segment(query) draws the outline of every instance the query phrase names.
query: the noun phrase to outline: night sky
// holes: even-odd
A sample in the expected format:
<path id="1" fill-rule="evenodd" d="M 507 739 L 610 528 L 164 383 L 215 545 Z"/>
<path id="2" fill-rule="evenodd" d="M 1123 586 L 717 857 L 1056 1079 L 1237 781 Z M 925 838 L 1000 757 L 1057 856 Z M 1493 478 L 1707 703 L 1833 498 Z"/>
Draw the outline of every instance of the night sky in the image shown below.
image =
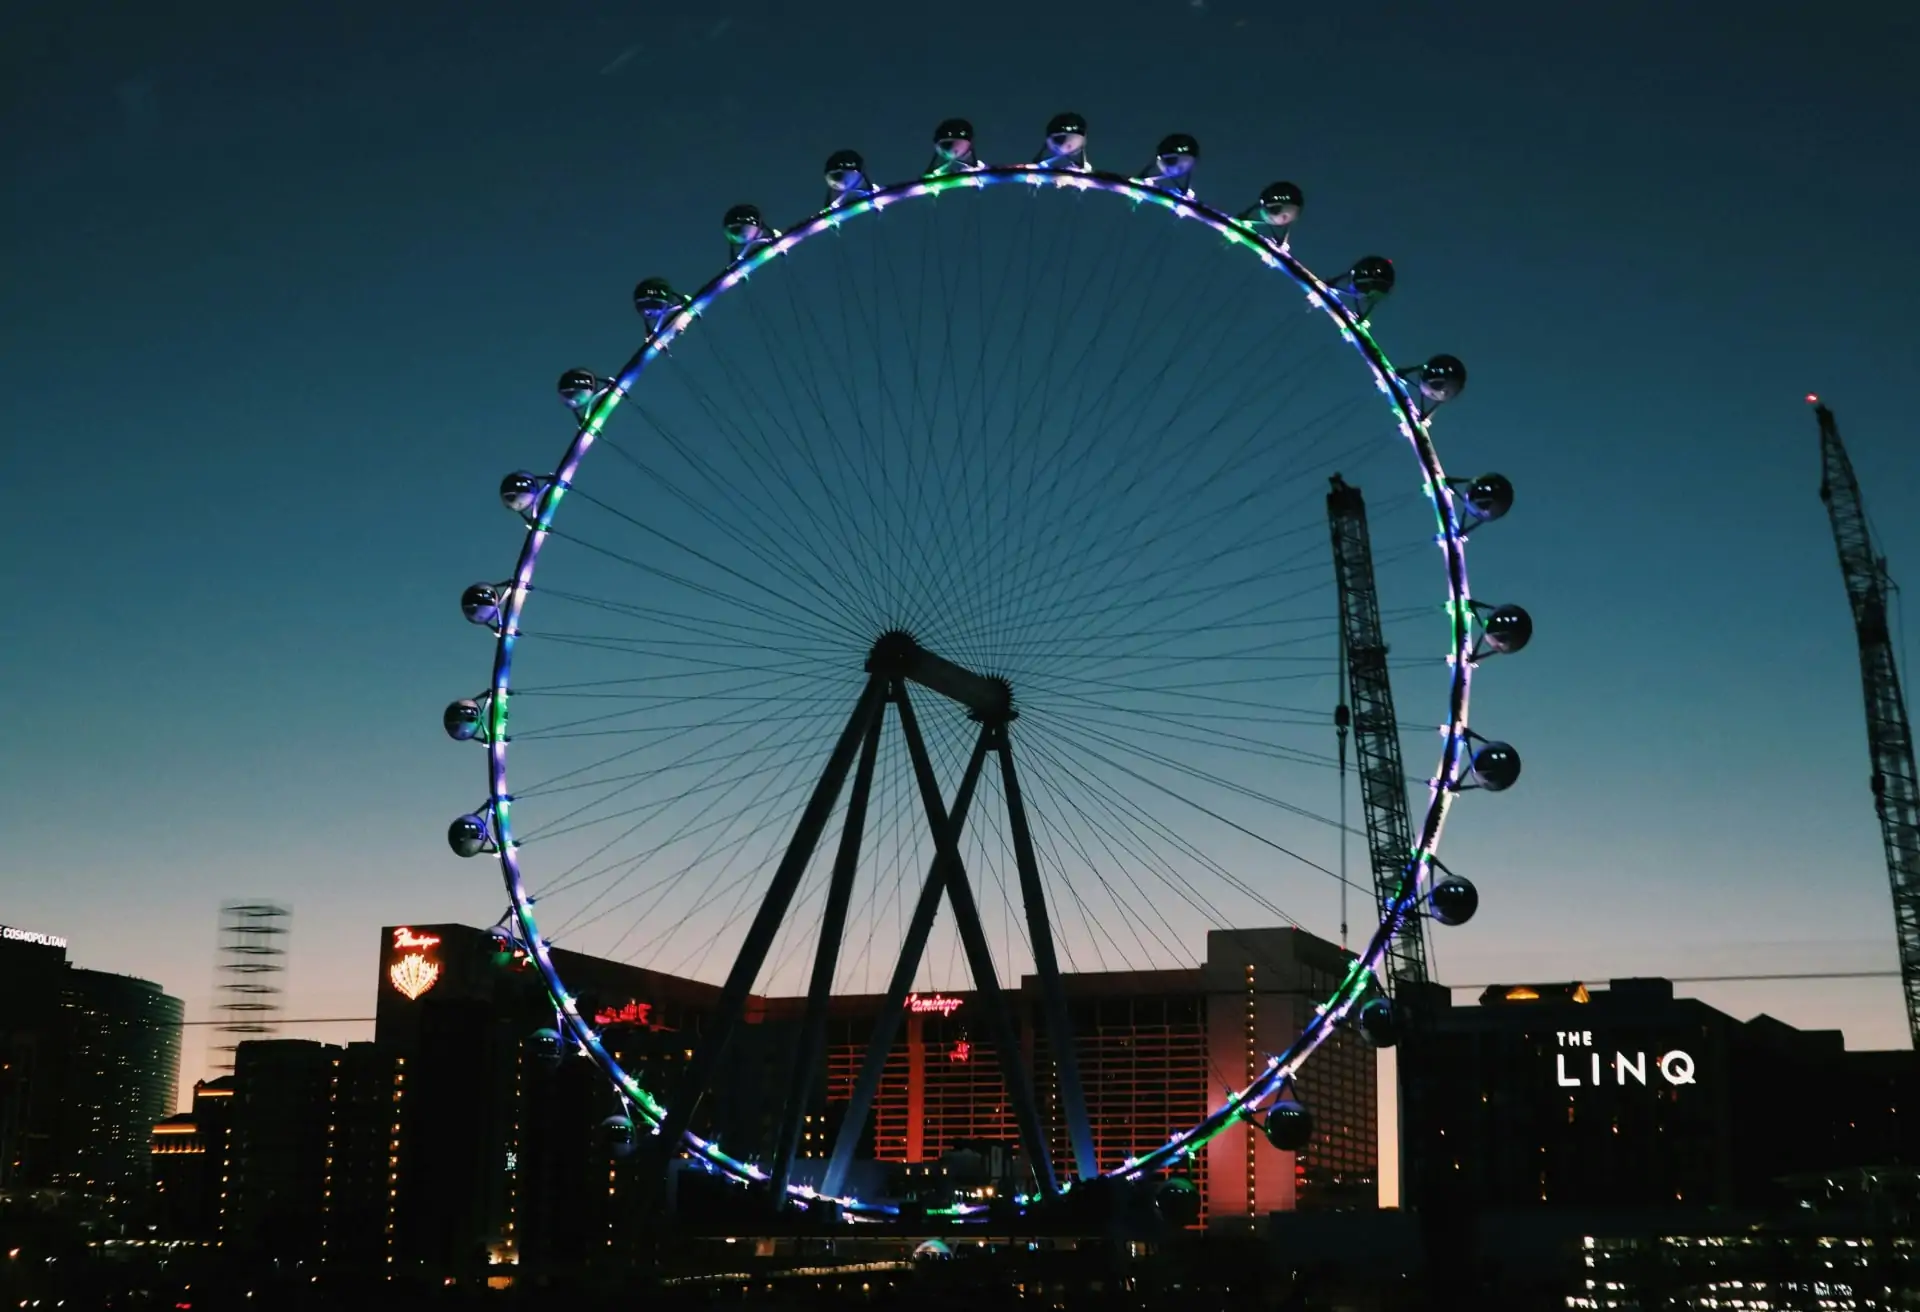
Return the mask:
<path id="1" fill-rule="evenodd" d="M 1037 9 L 1031 5 L 615 7 L 336 6 L 324 16 L 248 6 L 31 3 L 1 27 L 0 427 L 8 457 L 9 722 L 0 763 L 0 921 L 67 935 L 77 963 L 152 977 L 205 1015 L 217 902 L 254 894 L 294 903 L 291 1015 L 369 1015 L 379 924 L 493 918 L 503 902 L 490 870 L 449 857 L 441 831 L 482 792 L 477 759 L 444 741 L 440 707 L 483 682 L 488 650 L 454 605 L 465 583 L 504 573 L 514 543 L 493 494 L 501 472 L 550 460 L 565 438 L 550 379 L 570 364 L 614 369 L 640 339 L 627 291 L 645 273 L 696 286 L 722 262 L 721 212 L 746 198 L 783 217 L 818 205 L 820 159 L 853 145 L 888 179 L 918 169 L 937 120 L 968 115 L 989 158 L 1026 160 L 1054 111 L 1086 113 L 1098 163 L 1131 167 L 1169 130 L 1201 140 L 1200 195 L 1235 210 L 1276 176 L 1307 190 L 1296 251 L 1328 272 L 1369 250 L 1393 256 L 1401 284 L 1375 326 L 1398 355 L 1454 352 L 1473 372 L 1441 439 L 1454 473 L 1506 472 L 1520 501 L 1475 556 L 1500 595 L 1531 607 L 1539 634 L 1525 656 L 1488 668 L 1474 722 L 1522 749 L 1527 774 L 1511 794 L 1469 798 L 1449 833 L 1448 862 L 1480 884 L 1483 911 L 1439 946 L 1448 982 L 1891 969 L 1897 960 L 1867 773 L 1855 647 L 1824 516 L 1809 390 L 1835 407 L 1894 575 L 1920 587 L 1920 457 L 1907 407 L 1920 385 L 1910 308 L 1920 288 L 1912 240 L 1920 21 L 1877 5 L 1609 6 L 1283 7 L 1224 0 Z M 1905 1044 L 1896 983 L 1885 980 L 1682 986 L 1733 1012 L 1843 1029 L 1854 1047 Z"/>

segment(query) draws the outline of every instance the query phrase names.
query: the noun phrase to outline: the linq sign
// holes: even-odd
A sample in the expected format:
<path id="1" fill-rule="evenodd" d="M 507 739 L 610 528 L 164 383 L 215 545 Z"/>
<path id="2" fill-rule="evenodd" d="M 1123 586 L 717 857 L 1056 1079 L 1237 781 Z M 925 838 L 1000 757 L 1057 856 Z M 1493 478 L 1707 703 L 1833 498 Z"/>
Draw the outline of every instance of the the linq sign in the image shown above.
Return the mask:
<path id="1" fill-rule="evenodd" d="M 1596 1087 L 1606 1084 L 1625 1086 L 1631 1080 L 1643 1086 L 1648 1085 L 1650 1065 L 1649 1054 L 1643 1051 L 1631 1054 L 1617 1050 L 1609 1061 L 1604 1061 L 1602 1052 L 1595 1047 L 1592 1031 L 1561 1031 L 1556 1033 L 1559 1050 L 1556 1054 L 1556 1081 L 1563 1088 Z M 1671 1050 L 1651 1060 L 1651 1069 L 1670 1086 L 1696 1084 L 1694 1057 L 1684 1051 Z"/>

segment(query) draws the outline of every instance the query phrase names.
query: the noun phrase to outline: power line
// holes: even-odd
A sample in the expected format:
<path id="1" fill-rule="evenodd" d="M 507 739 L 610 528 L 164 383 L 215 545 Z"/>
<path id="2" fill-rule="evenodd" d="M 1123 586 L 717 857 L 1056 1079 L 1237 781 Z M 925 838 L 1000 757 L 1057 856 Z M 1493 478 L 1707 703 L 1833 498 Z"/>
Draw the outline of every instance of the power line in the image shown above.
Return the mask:
<path id="1" fill-rule="evenodd" d="M 1901 978 L 1901 972 L 1895 968 L 1885 970 L 1740 974 L 1687 976 L 1626 976 L 1609 978 L 1659 978 L 1678 984 L 1815 980 L 1889 978 Z M 1458 984 L 1446 986 L 1458 990 L 1480 989 L 1509 986 L 1513 981 L 1499 983 Z"/>
<path id="2" fill-rule="evenodd" d="M 359 1017 L 276 1018 L 276 1024 L 282 1026 L 295 1025 L 371 1023 L 377 1020 L 375 1016 Z M 225 1019 L 209 1019 L 205 1020 L 183 1020 L 177 1023 L 183 1027 L 198 1026 L 215 1026 L 227 1024 Z"/>

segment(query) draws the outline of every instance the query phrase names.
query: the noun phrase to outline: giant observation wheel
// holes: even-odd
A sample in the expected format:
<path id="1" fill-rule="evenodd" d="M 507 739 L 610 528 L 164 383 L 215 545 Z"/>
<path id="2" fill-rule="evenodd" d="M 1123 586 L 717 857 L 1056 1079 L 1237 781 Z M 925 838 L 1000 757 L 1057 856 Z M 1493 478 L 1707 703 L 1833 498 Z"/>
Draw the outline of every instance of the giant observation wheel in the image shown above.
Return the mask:
<path id="1" fill-rule="evenodd" d="M 921 176 L 877 186 L 852 151 L 828 160 L 824 207 L 786 231 L 743 204 L 726 213 L 727 265 L 691 296 L 651 278 L 635 290 L 645 341 L 612 376 L 569 370 L 559 388 L 578 423 L 551 472 L 508 475 L 500 495 L 526 526 L 511 573 L 465 591 L 462 611 L 497 636 L 487 688 L 447 708 L 447 733 L 485 746 L 486 800 L 448 830 L 456 854 L 497 856 L 512 907 L 495 934 L 523 950 L 545 980 L 557 1018 L 535 1043 L 586 1055 L 607 1074 L 623 1111 L 607 1122 L 616 1152 L 658 1136 L 712 1170 L 801 1207 L 832 1199 L 854 1216 L 890 1208 L 847 1188 L 848 1169 L 908 995 L 967 981 L 1038 1199 L 1096 1177 L 1138 1180 L 1175 1167 L 1236 1120 L 1258 1123 L 1280 1147 L 1305 1141 L 1293 1074 L 1342 1025 L 1390 1043 L 1395 1019 L 1376 979 L 1397 934 L 1424 912 L 1457 923 L 1477 896 L 1436 861 L 1449 806 L 1463 790 L 1511 785 L 1519 757 L 1468 726 L 1475 665 L 1512 645 L 1468 590 L 1467 536 L 1511 505 L 1504 478 L 1449 479 L 1431 437 L 1435 410 L 1461 393 L 1466 369 L 1448 355 L 1397 368 L 1368 327 L 1395 274 L 1378 256 L 1323 279 L 1290 251 L 1301 191 L 1277 182 L 1237 214 L 1196 198 L 1194 140 L 1169 136 L 1137 175 L 1090 165 L 1084 121 L 1060 115 L 1031 164 L 982 164 L 965 121 L 942 123 Z M 1399 883 L 1292 1044 L 1228 1073 L 1201 1114 L 1121 1153 L 1093 1142 L 1064 976 L 1188 963 L 1205 929 L 1331 919 L 1350 826 L 1336 808 L 1330 712 L 1342 662 L 1323 501 L 1336 473 L 1373 485 L 1380 602 L 1415 743 L 1440 740 Z M 629 1067 L 555 965 L 554 943 L 717 985 L 706 1026 L 670 1078 Z M 805 996 L 772 1142 L 727 1149 L 691 1128 L 755 996 Z M 795 1167 L 835 997 L 883 998 L 824 1171 Z M 1025 977 L 1047 1071 L 1025 1069 L 1011 995 Z"/>

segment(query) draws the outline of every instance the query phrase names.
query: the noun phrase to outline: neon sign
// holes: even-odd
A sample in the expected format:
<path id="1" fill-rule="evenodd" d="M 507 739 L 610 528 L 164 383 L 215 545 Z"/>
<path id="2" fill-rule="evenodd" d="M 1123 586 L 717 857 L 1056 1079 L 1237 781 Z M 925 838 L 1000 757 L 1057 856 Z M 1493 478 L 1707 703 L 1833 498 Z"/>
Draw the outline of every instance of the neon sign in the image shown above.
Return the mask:
<path id="1" fill-rule="evenodd" d="M 0 926 L 0 939 L 65 950 L 68 946 L 68 941 L 62 936 L 16 928 L 11 926 Z"/>
<path id="2" fill-rule="evenodd" d="M 970 1041 L 960 1040 L 955 1043 L 949 1053 L 949 1060 L 953 1062 L 965 1063 L 970 1061 L 971 1051 Z"/>
<path id="3" fill-rule="evenodd" d="M 389 966 L 388 973 L 391 986 L 410 1001 L 416 1000 L 436 984 L 441 974 L 441 965 L 426 955 L 427 950 L 440 943 L 440 937 L 427 934 L 415 934 L 409 927 L 400 927 L 393 930 L 393 948 L 401 953 Z"/>
<path id="4" fill-rule="evenodd" d="M 619 1007 L 602 1008 L 593 1015 L 593 1023 L 598 1026 L 606 1026 L 632 1024 L 651 1027 L 651 1003 L 630 1001 Z"/>
<path id="5" fill-rule="evenodd" d="M 935 994 L 909 994 L 905 1001 L 906 1011 L 918 1014 L 936 1013 L 944 1017 L 949 1017 L 962 1005 L 963 999 L 947 995 Z"/>
<path id="6" fill-rule="evenodd" d="M 1597 1087 L 1603 1084 L 1603 1065 L 1601 1053 L 1596 1050 L 1588 1053 L 1590 1059 L 1586 1073 L 1579 1071 L 1577 1057 L 1574 1072 L 1568 1073 L 1568 1052 L 1556 1052 L 1556 1083 L 1563 1088 Z M 1695 1059 L 1685 1051 L 1671 1050 L 1659 1056 L 1654 1063 L 1660 1076 L 1672 1087 L 1697 1084 Z M 1649 1058 L 1645 1050 L 1632 1055 L 1616 1051 L 1610 1064 L 1615 1087 L 1626 1086 L 1629 1075 L 1643 1087 L 1648 1083 Z M 1559 1047 L 1593 1049 L 1592 1031 L 1556 1032 Z"/>

